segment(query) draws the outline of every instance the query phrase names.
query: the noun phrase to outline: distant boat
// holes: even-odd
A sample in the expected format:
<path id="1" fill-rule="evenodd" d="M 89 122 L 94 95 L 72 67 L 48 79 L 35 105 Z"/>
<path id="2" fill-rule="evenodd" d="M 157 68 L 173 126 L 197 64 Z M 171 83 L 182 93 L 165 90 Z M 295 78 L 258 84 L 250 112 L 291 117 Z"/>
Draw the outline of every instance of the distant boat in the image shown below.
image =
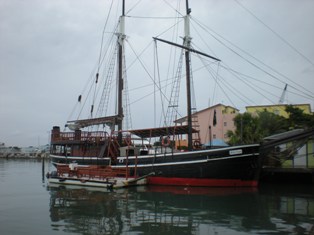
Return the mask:
<path id="1" fill-rule="evenodd" d="M 124 42 L 126 37 L 124 32 L 125 12 L 125 4 L 122 0 L 122 13 L 120 17 L 119 26 L 120 31 L 116 32 L 118 49 L 117 54 L 118 59 L 117 72 L 118 89 L 117 96 L 117 114 L 110 116 L 105 116 L 69 121 L 66 126 L 72 131 L 62 132 L 58 126 L 54 126 L 51 133 L 51 159 L 56 166 L 75 162 L 80 165 L 99 166 L 109 166 L 113 169 L 126 170 L 130 176 L 141 177 L 148 175 L 148 183 L 155 185 L 174 185 L 216 187 L 256 187 L 258 183 L 261 164 L 259 151 L 260 145 L 256 144 L 208 149 L 202 149 L 197 129 L 193 124 L 191 99 L 190 66 L 190 53 L 195 53 L 199 56 L 204 56 L 216 61 L 219 59 L 196 50 L 192 49 L 189 25 L 191 11 L 186 0 L 185 35 L 183 39 L 183 46 L 158 38 L 153 39 L 181 49 L 184 56 L 186 76 L 187 96 L 187 125 L 169 126 L 131 130 L 124 130 L 123 125 L 124 112 L 122 95 L 124 90 L 123 84 L 125 79 L 124 62 Z M 172 145 L 176 138 L 183 135 L 188 136 L 187 140 L 188 144 L 186 150 L 176 150 Z M 111 132 L 99 131 L 83 131 L 87 128 L 102 125 L 111 127 Z M 154 138 L 161 144 L 154 147 L 148 140 Z M 143 118 L 148 109 L 143 108 Z M 97 72 L 96 82 L 99 76 Z M 91 109 L 92 113 L 94 105 Z"/>

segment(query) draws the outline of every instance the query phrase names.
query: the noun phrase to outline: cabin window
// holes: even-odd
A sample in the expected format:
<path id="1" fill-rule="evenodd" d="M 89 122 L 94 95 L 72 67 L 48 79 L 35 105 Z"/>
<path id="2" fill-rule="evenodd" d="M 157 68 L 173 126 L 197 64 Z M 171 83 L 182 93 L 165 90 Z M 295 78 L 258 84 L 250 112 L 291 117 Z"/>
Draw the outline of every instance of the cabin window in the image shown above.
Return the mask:
<path id="1" fill-rule="evenodd" d="M 148 150 L 140 150 L 140 155 L 148 155 Z"/>

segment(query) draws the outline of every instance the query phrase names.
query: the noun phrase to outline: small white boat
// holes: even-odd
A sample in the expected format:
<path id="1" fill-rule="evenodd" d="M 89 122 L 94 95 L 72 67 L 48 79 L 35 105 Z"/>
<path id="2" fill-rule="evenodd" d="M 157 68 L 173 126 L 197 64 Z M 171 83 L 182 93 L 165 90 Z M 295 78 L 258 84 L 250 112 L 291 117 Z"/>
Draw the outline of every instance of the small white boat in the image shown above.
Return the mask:
<path id="1" fill-rule="evenodd" d="M 111 168 L 110 166 L 80 166 L 76 163 L 72 163 L 68 165 L 64 164 L 60 164 L 56 166 L 57 170 L 46 174 L 48 180 L 48 184 L 76 185 L 80 186 L 97 187 L 109 189 L 118 188 L 128 187 L 132 186 L 145 185 L 148 183 L 148 176 L 153 175 L 153 172 L 147 175 L 139 177 L 129 176 L 127 171 L 125 170 Z"/>

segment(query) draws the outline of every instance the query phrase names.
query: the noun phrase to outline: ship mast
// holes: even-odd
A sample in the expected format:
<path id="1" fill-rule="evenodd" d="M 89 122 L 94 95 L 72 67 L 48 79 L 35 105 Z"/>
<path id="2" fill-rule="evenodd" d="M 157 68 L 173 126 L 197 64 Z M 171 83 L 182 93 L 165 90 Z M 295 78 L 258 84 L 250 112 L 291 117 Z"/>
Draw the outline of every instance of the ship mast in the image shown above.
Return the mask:
<path id="1" fill-rule="evenodd" d="M 186 73 L 186 79 L 187 99 L 187 114 L 188 134 L 188 150 L 192 150 L 193 149 L 192 144 L 192 120 L 191 99 L 191 91 L 190 70 L 190 51 L 186 49 L 185 53 Z M 191 44 L 190 27 L 190 17 L 191 9 L 190 9 L 188 4 L 188 0 L 186 0 L 186 15 L 184 19 L 185 27 L 184 46 L 190 50 Z"/>
<path id="2" fill-rule="evenodd" d="M 166 40 L 154 37 L 153 38 L 153 39 L 181 48 L 185 50 L 186 75 L 186 79 L 187 99 L 187 115 L 188 137 L 188 150 L 192 150 L 193 148 L 193 142 L 192 144 L 193 139 L 192 136 L 193 132 L 192 123 L 191 90 L 191 84 L 190 57 L 190 52 L 194 53 L 207 57 L 216 61 L 220 61 L 220 59 L 214 57 L 199 51 L 192 48 L 191 47 L 191 39 L 192 39 L 190 35 L 190 17 L 191 9 L 190 9 L 188 4 L 188 0 L 186 0 L 186 14 L 184 24 L 185 22 L 185 28 L 184 45 L 180 45 Z"/>
<path id="3" fill-rule="evenodd" d="M 124 51 L 123 53 L 124 48 L 125 30 L 125 0 L 122 0 L 122 14 L 120 17 L 120 21 L 118 37 L 118 76 L 117 80 L 118 84 L 118 92 L 117 113 L 118 119 L 117 117 L 116 123 L 118 130 L 118 141 L 121 146 L 122 142 L 122 128 L 123 118 L 123 89 L 123 61 Z"/>

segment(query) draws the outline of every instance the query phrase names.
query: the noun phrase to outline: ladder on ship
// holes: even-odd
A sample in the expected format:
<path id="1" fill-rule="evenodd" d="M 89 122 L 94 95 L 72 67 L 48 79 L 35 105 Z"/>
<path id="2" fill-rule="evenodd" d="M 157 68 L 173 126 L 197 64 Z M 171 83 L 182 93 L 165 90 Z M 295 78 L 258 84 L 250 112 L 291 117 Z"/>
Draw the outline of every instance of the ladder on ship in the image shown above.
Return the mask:
<path id="1" fill-rule="evenodd" d="M 179 58 L 177 70 L 173 80 L 173 84 L 171 94 L 167 111 L 165 121 L 165 125 L 167 126 L 171 126 L 173 121 L 175 121 L 176 116 L 178 107 L 180 90 L 180 86 L 182 75 L 182 71 L 184 55 L 184 50 L 182 50 L 180 58 Z M 195 149 L 199 149 L 201 145 L 201 141 L 199 133 L 200 128 L 198 120 L 198 117 L 196 113 L 196 108 L 193 108 L 192 113 L 193 111 L 192 118 L 192 128 L 198 131 L 197 133 L 193 133 L 192 136 L 193 148 Z"/>
<path id="2" fill-rule="evenodd" d="M 171 94 L 167 111 L 165 119 L 165 126 L 172 126 L 174 121 L 177 116 L 178 107 L 180 90 L 180 86 L 182 74 L 183 55 L 184 55 L 182 50 L 178 63 L 178 67 L 175 75 L 173 79 L 173 83 L 172 87 Z"/>
<path id="3" fill-rule="evenodd" d="M 192 119 L 192 128 L 196 130 L 197 132 L 192 134 L 192 138 L 193 146 L 194 149 L 199 149 L 201 146 L 200 132 L 200 126 L 198 120 L 198 115 L 196 113 L 196 109 L 193 110 Z"/>

